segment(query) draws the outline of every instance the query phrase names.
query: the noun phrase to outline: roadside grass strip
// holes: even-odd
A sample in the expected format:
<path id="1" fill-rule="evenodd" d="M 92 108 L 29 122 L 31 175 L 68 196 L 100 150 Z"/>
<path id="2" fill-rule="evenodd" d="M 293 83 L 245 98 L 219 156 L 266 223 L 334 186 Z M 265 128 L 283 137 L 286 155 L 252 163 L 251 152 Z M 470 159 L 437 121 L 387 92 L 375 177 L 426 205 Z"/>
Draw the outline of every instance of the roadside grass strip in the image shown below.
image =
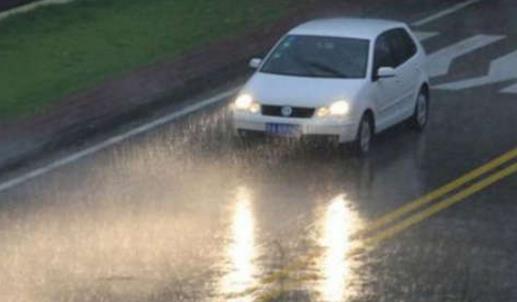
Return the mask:
<path id="1" fill-rule="evenodd" d="M 261 1 L 245 0 L 236 1 L 228 0 L 211 1 L 191 0 L 158 0 L 152 1 L 130 0 L 76 0 L 64 5 L 51 5 L 41 6 L 44 2 L 37 2 L 38 9 L 19 14 L 12 14 L 1 19 L 0 52 L 1 63 L 0 74 L 0 119 L 15 119 L 52 109 L 51 105 L 58 103 L 72 94 L 85 91 L 142 68 L 163 62 L 173 62 L 183 55 L 216 41 L 239 36 L 274 22 L 289 13 L 293 6 L 306 1 L 280 0 L 265 0 Z"/>

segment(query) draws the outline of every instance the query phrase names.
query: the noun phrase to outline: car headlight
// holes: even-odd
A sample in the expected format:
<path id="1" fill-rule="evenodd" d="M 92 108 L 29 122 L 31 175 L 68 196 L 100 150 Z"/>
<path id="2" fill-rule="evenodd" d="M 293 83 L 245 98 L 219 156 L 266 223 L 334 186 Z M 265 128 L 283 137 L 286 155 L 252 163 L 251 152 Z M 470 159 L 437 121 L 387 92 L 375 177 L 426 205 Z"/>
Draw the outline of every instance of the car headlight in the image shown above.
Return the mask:
<path id="1" fill-rule="evenodd" d="M 260 111 L 260 104 L 255 101 L 254 100 L 252 96 L 248 94 L 243 94 L 238 96 L 233 105 L 234 109 L 242 111 L 247 111 L 252 113 L 256 113 Z"/>
<path id="2" fill-rule="evenodd" d="M 317 112 L 317 116 L 319 117 L 334 116 L 343 116 L 349 113 L 350 109 L 350 104 L 346 101 L 343 100 L 335 102 L 329 106 L 319 108 Z"/>

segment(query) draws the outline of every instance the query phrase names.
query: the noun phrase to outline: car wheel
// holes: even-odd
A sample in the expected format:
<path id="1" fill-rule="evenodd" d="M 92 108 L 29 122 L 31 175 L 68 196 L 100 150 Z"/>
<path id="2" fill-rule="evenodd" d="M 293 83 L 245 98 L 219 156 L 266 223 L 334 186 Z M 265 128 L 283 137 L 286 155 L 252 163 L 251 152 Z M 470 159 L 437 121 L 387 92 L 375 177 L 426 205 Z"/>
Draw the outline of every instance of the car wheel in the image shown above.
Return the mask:
<path id="1" fill-rule="evenodd" d="M 234 136 L 234 140 L 238 145 L 243 146 L 249 146 L 253 144 L 259 137 L 257 133 L 245 130 L 240 129 L 239 128 Z"/>
<path id="2" fill-rule="evenodd" d="M 428 122 L 429 118 L 429 96 L 423 89 L 419 94 L 417 98 L 415 109 L 414 113 L 410 120 L 410 124 L 413 129 L 420 131 L 424 130 Z"/>
<path id="3" fill-rule="evenodd" d="M 240 139 L 248 139 L 250 137 L 249 132 L 244 130 L 239 129 L 237 130 L 236 131 L 236 136 Z"/>
<path id="4" fill-rule="evenodd" d="M 368 114 L 364 114 L 360 122 L 356 140 L 353 147 L 354 149 L 354 153 L 359 156 L 365 156 L 370 152 L 373 138 L 374 136 L 374 131 L 373 118 Z"/>

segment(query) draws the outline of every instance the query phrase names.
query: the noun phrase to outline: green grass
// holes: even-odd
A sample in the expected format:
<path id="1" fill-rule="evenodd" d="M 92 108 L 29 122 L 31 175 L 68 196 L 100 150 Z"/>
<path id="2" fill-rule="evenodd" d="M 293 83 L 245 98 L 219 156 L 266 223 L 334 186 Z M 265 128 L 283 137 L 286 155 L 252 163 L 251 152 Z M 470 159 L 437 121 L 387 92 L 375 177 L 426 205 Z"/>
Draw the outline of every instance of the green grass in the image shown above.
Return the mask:
<path id="1" fill-rule="evenodd" d="M 94 86 L 108 77 L 163 59 L 171 59 L 193 47 L 219 38 L 233 35 L 279 18 L 295 0 L 92 0 L 78 0 L 69 4 L 41 8 L 29 13 L 12 16 L 0 22 L 0 118 L 13 118 L 34 113 L 72 92 Z"/>

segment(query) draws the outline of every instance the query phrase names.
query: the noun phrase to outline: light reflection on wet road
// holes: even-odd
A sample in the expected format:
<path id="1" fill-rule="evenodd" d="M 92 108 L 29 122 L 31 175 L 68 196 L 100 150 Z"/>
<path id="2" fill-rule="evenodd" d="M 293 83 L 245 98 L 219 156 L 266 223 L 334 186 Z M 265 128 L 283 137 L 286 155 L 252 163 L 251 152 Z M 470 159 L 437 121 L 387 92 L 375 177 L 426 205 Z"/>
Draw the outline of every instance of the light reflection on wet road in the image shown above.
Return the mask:
<path id="1" fill-rule="evenodd" d="M 163 297 L 175 297 L 179 301 L 226 300 L 251 288 L 263 287 L 262 279 L 298 258 L 317 250 L 323 251 L 316 268 L 309 267 L 305 270 L 316 271 L 315 285 L 305 286 L 306 295 L 312 297 L 321 296 L 332 302 L 345 293 L 351 272 L 345 254 L 349 247 L 348 236 L 359 225 L 357 197 L 373 184 L 368 171 L 356 179 L 357 167 L 366 167 L 355 159 L 348 159 L 332 148 L 278 141 L 255 142 L 250 146 L 237 145 L 227 130 L 227 114 L 225 109 L 217 109 L 191 118 L 162 132 L 139 139 L 88 160 L 78 166 L 70 167 L 4 195 L 1 215 L 3 249 L 0 257 L 2 293 L 5 300 L 23 297 L 22 301 L 93 301 L 101 297 L 109 301 L 162 301 Z M 262 292 L 236 296 L 234 301 L 253 301 Z"/>
<path id="2" fill-rule="evenodd" d="M 236 201 L 234 205 L 233 214 L 230 231 L 230 241 L 226 248 L 229 265 L 227 267 L 228 272 L 222 278 L 221 290 L 222 296 L 226 297 L 240 294 L 251 288 L 259 286 L 257 276 L 259 272 L 255 262 L 258 254 L 258 247 L 255 239 L 256 225 L 253 209 L 253 201 L 251 193 L 246 187 L 240 187 L 237 191 Z M 253 299 L 249 296 L 240 296 L 234 299 L 229 298 L 228 300 L 247 302 Z"/>
<path id="3" fill-rule="evenodd" d="M 345 299 L 345 292 L 352 288 L 347 284 L 352 278 L 353 271 L 350 266 L 348 255 L 352 246 L 351 237 L 360 227 L 359 219 L 346 198 L 346 195 L 341 195 L 331 200 L 327 208 L 322 224 L 322 237 L 321 241 L 324 251 L 319 265 L 323 275 L 323 279 L 321 282 L 321 296 L 324 301 L 341 301 Z"/>

